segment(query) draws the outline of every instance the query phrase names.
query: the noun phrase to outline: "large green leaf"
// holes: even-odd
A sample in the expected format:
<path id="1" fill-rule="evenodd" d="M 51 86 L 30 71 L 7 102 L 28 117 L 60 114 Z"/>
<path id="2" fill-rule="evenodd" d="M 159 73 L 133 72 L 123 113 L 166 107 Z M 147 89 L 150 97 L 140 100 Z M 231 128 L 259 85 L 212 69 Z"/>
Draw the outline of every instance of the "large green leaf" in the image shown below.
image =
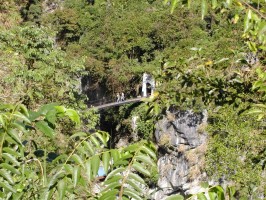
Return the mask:
<path id="1" fill-rule="evenodd" d="M 171 5 L 171 12 L 170 10 L 171 14 L 172 14 L 177 6 L 177 2 L 178 4 L 179 0 L 172 0 Z"/>
<path id="2" fill-rule="evenodd" d="M 20 161 L 19 163 L 16 158 L 12 155 L 8 153 L 3 153 L 2 156 L 5 160 L 6 163 L 7 161 L 13 163 L 13 165 L 19 166 L 20 165 Z"/>
<path id="3" fill-rule="evenodd" d="M 45 116 L 45 119 L 52 124 L 55 125 L 57 117 L 56 115 L 57 113 L 55 109 L 52 109 L 48 111 Z"/>
<path id="4" fill-rule="evenodd" d="M 28 110 L 25 105 L 21 104 L 18 106 L 18 110 L 27 117 L 29 117 L 29 113 Z"/>
<path id="5" fill-rule="evenodd" d="M 135 182 L 135 180 L 132 180 L 128 178 L 126 181 L 126 183 L 130 185 L 134 190 L 135 188 L 135 193 L 142 193 L 143 191 L 143 190 L 140 186 L 140 184 Z"/>
<path id="6" fill-rule="evenodd" d="M 43 114 L 40 112 L 29 111 L 29 117 L 30 121 L 35 121 L 35 120 L 39 118 L 37 117 L 39 117 Z"/>
<path id="7" fill-rule="evenodd" d="M 201 0 L 201 11 L 202 19 L 204 19 L 204 17 L 205 17 L 207 13 L 208 7 L 206 0 Z"/>
<path id="8" fill-rule="evenodd" d="M 102 156 L 102 160 L 105 173 L 106 173 L 107 175 L 108 171 L 110 164 L 110 153 L 108 152 L 104 152 Z"/>
<path id="9" fill-rule="evenodd" d="M 113 182 L 105 186 L 105 188 L 101 191 L 102 193 L 103 194 L 107 192 L 112 191 L 116 189 L 121 187 L 121 183 L 117 182 Z"/>
<path id="10" fill-rule="evenodd" d="M 47 185 L 47 186 L 44 187 L 41 193 L 40 199 L 44 200 L 48 200 L 50 198 L 51 194 L 51 193 L 53 190 L 52 186 L 56 185 L 59 181 L 60 180 L 63 178 L 65 172 L 64 171 L 60 171 L 56 173 L 50 178 L 50 179 Z"/>
<path id="11" fill-rule="evenodd" d="M 74 166 L 72 177 L 73 181 L 73 187 L 75 188 L 77 185 L 80 175 L 80 168 L 77 164 L 76 166 Z"/>
<path id="12" fill-rule="evenodd" d="M 90 156 L 91 156 L 95 154 L 95 150 L 93 146 L 90 142 L 86 141 L 84 141 L 83 144 L 86 150 L 89 152 Z"/>
<path id="13" fill-rule="evenodd" d="M 206 198 L 205 194 L 201 193 L 198 193 L 197 196 L 198 200 L 207 200 L 207 196 Z"/>
<path id="14" fill-rule="evenodd" d="M 121 156 L 119 150 L 117 149 L 113 149 L 111 150 L 110 150 L 112 158 L 114 163 L 118 160 L 119 160 Z"/>
<path id="15" fill-rule="evenodd" d="M 6 123 L 2 114 L 0 114 L 0 125 L 3 127 L 5 127 Z"/>
<path id="16" fill-rule="evenodd" d="M 14 183 L 14 181 L 11 174 L 9 173 L 10 172 L 4 169 L 0 169 L 0 176 L 7 180 L 9 184 L 13 185 Z"/>
<path id="17" fill-rule="evenodd" d="M 53 138 L 55 134 L 53 129 L 49 126 L 47 122 L 43 121 L 38 121 L 36 124 L 37 129 L 47 136 L 51 138 Z"/>
<path id="18" fill-rule="evenodd" d="M 91 134 L 90 139 L 92 142 L 92 144 L 93 142 L 96 147 L 100 147 L 100 144 L 98 140 L 92 135 Z"/>
<path id="19" fill-rule="evenodd" d="M 76 164 L 78 164 L 82 166 L 84 169 L 85 167 L 83 161 L 79 155 L 75 154 L 74 154 L 69 158 L 72 160 L 76 162 Z"/>
<path id="20" fill-rule="evenodd" d="M 110 183 L 118 182 L 123 179 L 123 176 L 120 174 L 118 174 L 113 176 L 107 180 L 104 181 L 104 184 L 107 185 L 112 184 Z"/>
<path id="21" fill-rule="evenodd" d="M 80 118 L 77 112 L 78 111 L 76 111 L 72 109 L 68 109 L 65 111 L 65 115 L 67 116 L 74 122 L 78 125 L 80 125 Z"/>
<path id="22" fill-rule="evenodd" d="M 14 139 L 17 143 L 21 145 L 22 143 L 19 136 L 18 136 L 17 132 L 13 129 L 8 129 L 7 131 L 8 135 Z"/>
<path id="23" fill-rule="evenodd" d="M 15 116 L 17 118 L 22 120 L 26 122 L 27 123 L 31 123 L 31 122 L 28 117 L 19 112 L 16 111 L 16 112 L 11 115 Z"/>
<path id="24" fill-rule="evenodd" d="M 119 190 L 117 189 L 113 189 L 107 192 L 103 193 L 102 194 L 99 198 L 99 200 L 112 200 L 116 199 L 117 195 L 119 192 Z"/>
<path id="25" fill-rule="evenodd" d="M 47 104 L 42 106 L 39 110 L 38 112 L 43 115 L 45 116 L 50 110 L 54 110 L 57 105 L 58 107 L 58 103 L 50 103 L 52 104 Z"/>
<path id="26" fill-rule="evenodd" d="M 130 199 L 142 200 L 143 198 L 138 195 L 140 193 L 135 193 L 137 192 L 130 190 L 132 189 L 126 188 L 124 188 L 123 195 L 127 195 L 129 198 Z"/>
<path id="27" fill-rule="evenodd" d="M 58 182 L 57 188 L 59 195 L 59 200 L 61 200 L 65 199 L 65 197 L 64 199 L 67 187 L 66 179 L 65 178 L 61 180 Z"/>
<path id="28" fill-rule="evenodd" d="M 107 180 L 113 176 L 117 174 L 121 174 L 120 173 L 125 171 L 125 168 L 124 167 L 120 167 L 118 168 L 117 168 L 109 173 L 106 178 L 106 180 Z"/>
<path id="29" fill-rule="evenodd" d="M 137 162 L 134 162 L 134 164 L 132 166 L 134 169 L 143 174 L 147 176 L 151 176 L 150 170 L 149 172 L 147 169 L 146 170 L 144 166 Z"/>
<path id="30" fill-rule="evenodd" d="M 148 154 L 149 155 L 154 159 L 157 159 L 157 157 L 154 151 L 148 147 L 144 145 L 141 147 L 141 150 Z"/>
<path id="31" fill-rule="evenodd" d="M 16 190 L 10 185 L 6 182 L 0 182 L 0 188 L 4 188 L 9 191 L 13 193 L 16 193 Z"/>
<path id="32" fill-rule="evenodd" d="M 106 146 L 107 146 L 107 142 L 109 138 L 107 134 L 102 134 L 102 132 L 96 132 L 94 135 L 98 137 L 101 142 Z"/>
<path id="33" fill-rule="evenodd" d="M 139 175 L 132 172 L 130 172 L 128 176 L 129 176 L 129 178 L 133 179 L 138 182 L 142 184 L 145 184 L 145 182 Z"/>
<path id="34" fill-rule="evenodd" d="M 126 152 L 129 151 L 127 152 L 136 151 L 138 148 L 139 150 L 140 144 L 138 143 L 134 143 L 136 144 L 132 144 L 125 148 L 124 147 L 124 152 Z"/>
<path id="35" fill-rule="evenodd" d="M 85 162 L 86 176 L 89 182 L 92 180 L 92 172 L 91 163 L 91 159 L 90 159 Z"/>
<path id="36" fill-rule="evenodd" d="M 95 155 L 91 158 L 92 172 L 93 178 L 94 176 L 95 178 L 98 173 L 99 168 L 100 164 L 100 160 L 99 155 Z"/>
<path id="37" fill-rule="evenodd" d="M 214 192 L 208 192 L 208 193 L 210 200 L 216 200 L 217 196 L 218 195 Z"/>
<path id="38" fill-rule="evenodd" d="M 215 9 L 217 6 L 217 0 L 212 0 L 212 9 Z"/>
<path id="39" fill-rule="evenodd" d="M 70 136 L 71 139 L 74 138 L 78 137 L 83 138 L 88 136 L 88 134 L 84 132 L 78 132 Z"/>
<path id="40" fill-rule="evenodd" d="M 23 156 L 22 153 L 17 151 L 12 148 L 8 147 L 4 147 L 3 150 L 3 152 L 5 152 L 13 156 L 14 158 L 15 160 L 16 158 L 15 157 L 18 157 Z"/>
<path id="41" fill-rule="evenodd" d="M 142 154 L 138 154 L 140 155 L 135 156 L 135 159 L 139 161 L 143 161 L 141 162 L 148 164 L 146 165 L 155 166 L 156 165 L 155 162 L 153 162 L 149 156 Z"/>
<path id="42" fill-rule="evenodd" d="M 246 14 L 245 18 L 244 19 L 244 32 L 247 32 L 250 27 L 250 21 L 252 13 L 253 12 L 249 9 Z"/>
<path id="43" fill-rule="evenodd" d="M 21 174 L 20 171 L 11 165 L 10 165 L 7 163 L 2 163 L 1 162 L 0 167 L 5 169 L 13 173 L 13 174 L 20 175 Z"/>

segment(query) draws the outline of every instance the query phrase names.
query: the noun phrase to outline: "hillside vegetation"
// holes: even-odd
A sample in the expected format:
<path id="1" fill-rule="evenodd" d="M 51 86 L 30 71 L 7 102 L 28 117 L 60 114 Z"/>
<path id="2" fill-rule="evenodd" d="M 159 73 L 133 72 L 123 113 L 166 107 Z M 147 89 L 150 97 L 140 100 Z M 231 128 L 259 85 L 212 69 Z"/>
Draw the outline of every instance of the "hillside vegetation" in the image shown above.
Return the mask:
<path id="1" fill-rule="evenodd" d="M 220 186 L 210 188 L 209 197 L 213 199 L 250 199 L 262 198 L 266 196 L 266 174 L 265 170 L 266 156 L 265 114 L 266 76 L 265 67 L 266 59 L 266 24 L 265 20 L 266 2 L 257 0 L 221 1 L 182 1 L 140 0 L 136 1 L 118 0 L 0 0 L 0 183 L 0 199 L 116 199 L 149 199 L 151 194 L 141 188 L 155 187 L 157 178 L 157 148 L 154 142 L 154 124 L 172 107 L 182 110 L 190 109 L 199 112 L 207 109 L 209 117 L 208 126 L 203 128 L 209 135 L 204 171 L 211 180 L 225 182 L 230 189 L 224 190 Z M 104 112 L 101 120 L 107 124 L 104 131 L 99 129 L 100 118 L 95 109 L 88 110 L 86 104 L 91 100 L 97 100 L 95 91 L 101 90 L 103 94 L 100 98 L 113 99 L 117 92 L 125 92 L 127 99 L 139 95 L 143 72 L 151 74 L 156 78 L 156 90 L 153 97 L 138 105 L 127 105 Z M 132 138 L 131 117 L 138 115 L 138 141 Z M 123 136 L 131 137 L 129 146 L 117 149 L 113 143 Z M 107 176 L 102 180 L 98 173 L 101 167 Z M 206 198 L 199 194 L 198 199 Z M 179 194 L 176 198 L 183 199 Z"/>

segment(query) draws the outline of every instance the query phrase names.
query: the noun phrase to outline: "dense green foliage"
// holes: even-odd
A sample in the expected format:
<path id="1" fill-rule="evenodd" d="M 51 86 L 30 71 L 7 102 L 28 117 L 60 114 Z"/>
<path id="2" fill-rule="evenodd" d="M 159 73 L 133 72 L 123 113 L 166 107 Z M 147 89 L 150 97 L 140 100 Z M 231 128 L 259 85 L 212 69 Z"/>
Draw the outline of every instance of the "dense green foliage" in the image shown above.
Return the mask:
<path id="1" fill-rule="evenodd" d="M 19 104 L 15 106 L 7 104 L 2 104 L 0 110 L 1 133 L 0 148 L 1 165 L 0 163 L 1 185 L 0 197 L 3 199 L 51 199 L 73 199 L 77 198 L 96 199 L 115 199 L 115 196 L 139 199 L 148 198 L 148 194 L 141 190 L 140 187 L 144 188 L 146 184 L 142 177 L 152 177 L 151 172 L 156 173 L 156 155 L 154 152 L 155 148 L 150 142 L 142 141 L 124 148 L 116 149 L 107 149 L 109 136 L 106 132 L 98 131 L 90 134 L 78 131 L 70 136 L 63 134 L 57 127 L 60 118 L 67 116 L 78 126 L 80 125 L 80 119 L 77 113 L 71 109 L 67 109 L 63 106 L 45 105 L 35 112 L 28 112 L 25 106 Z M 99 174 L 103 173 L 108 176 L 103 181 Z M 52 140 L 60 140 L 60 144 Z M 103 172 L 98 171 L 102 167 Z"/>
<path id="2" fill-rule="evenodd" d="M 148 183 L 156 181 L 155 148 L 151 143 L 142 140 L 134 144 L 118 149 L 113 149 L 113 143 L 117 138 L 127 136 L 130 142 L 142 138 L 153 140 L 154 124 L 172 104 L 181 109 L 209 110 L 209 143 L 206 158 L 206 170 L 210 178 L 217 181 L 222 179 L 236 188 L 236 193 L 231 187 L 225 191 L 220 187 L 207 187 L 205 194 L 209 199 L 240 198 L 258 198 L 258 195 L 266 195 L 265 182 L 265 99 L 266 85 L 265 60 L 266 28 L 265 15 L 266 5 L 265 1 L 255 0 L 235 0 L 217 1 L 141 0 L 137 1 L 115 0 L 74 0 L 57 1 L 31 0 L 2 0 L 0 4 L 0 57 L 0 137 L 1 141 L 0 180 L 0 197 L 4 199 L 32 199 L 70 199 L 79 198 L 104 199 L 125 198 L 144 199 L 150 196 L 141 189 Z M 126 92 L 126 97 L 139 95 L 142 72 L 151 73 L 156 79 L 157 88 L 153 98 L 147 99 L 145 104 L 125 106 L 105 112 L 105 122 L 112 122 L 109 128 L 112 139 L 106 132 L 96 131 L 99 120 L 97 113 L 93 109 L 85 113 L 87 97 L 82 91 L 87 93 L 103 87 L 105 96 L 111 99 L 116 92 Z M 131 122 L 132 116 L 138 116 L 138 125 L 133 137 Z M 98 171 L 102 167 L 107 175 L 106 180 L 99 180 Z M 80 85 L 83 77 L 89 78 L 88 87 L 85 91 Z M 198 199 L 206 199 L 203 193 L 196 195 Z M 81 114 L 82 120 L 75 111 L 66 107 L 74 108 Z M 97 193 L 94 186 L 99 186 Z M 176 200 L 182 196 L 174 196 Z"/>

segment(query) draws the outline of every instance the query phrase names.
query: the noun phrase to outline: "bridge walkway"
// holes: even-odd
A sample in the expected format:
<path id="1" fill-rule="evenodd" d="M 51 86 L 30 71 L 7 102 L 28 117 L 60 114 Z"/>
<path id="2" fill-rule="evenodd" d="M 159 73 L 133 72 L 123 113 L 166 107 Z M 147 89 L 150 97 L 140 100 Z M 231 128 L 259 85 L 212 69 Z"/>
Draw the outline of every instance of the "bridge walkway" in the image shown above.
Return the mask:
<path id="1" fill-rule="evenodd" d="M 110 107 L 119 106 L 124 104 L 131 103 L 140 102 L 142 99 L 142 97 L 139 97 L 135 98 L 129 99 L 122 101 L 116 102 L 106 103 L 101 105 L 95 106 L 91 105 L 91 108 L 102 109 L 108 108 Z"/>

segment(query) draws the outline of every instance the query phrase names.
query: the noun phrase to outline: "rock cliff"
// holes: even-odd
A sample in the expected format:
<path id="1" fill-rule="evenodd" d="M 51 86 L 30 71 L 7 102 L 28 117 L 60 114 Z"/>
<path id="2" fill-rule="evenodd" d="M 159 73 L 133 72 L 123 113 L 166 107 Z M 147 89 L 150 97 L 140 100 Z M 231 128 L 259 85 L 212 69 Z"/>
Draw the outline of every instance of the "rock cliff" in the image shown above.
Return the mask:
<path id="1" fill-rule="evenodd" d="M 157 122 L 156 127 L 155 136 L 159 149 L 159 158 L 158 162 L 159 174 L 158 187 L 157 191 L 154 195 L 154 199 L 163 199 L 169 195 L 179 193 L 185 195 L 199 192 L 200 188 L 200 182 L 206 180 L 206 174 L 204 171 L 204 156 L 207 145 L 207 135 L 205 131 L 207 124 L 207 111 L 203 111 L 202 113 L 195 113 L 191 111 L 182 111 L 173 109 L 168 111 L 167 110 L 167 115 Z"/>

